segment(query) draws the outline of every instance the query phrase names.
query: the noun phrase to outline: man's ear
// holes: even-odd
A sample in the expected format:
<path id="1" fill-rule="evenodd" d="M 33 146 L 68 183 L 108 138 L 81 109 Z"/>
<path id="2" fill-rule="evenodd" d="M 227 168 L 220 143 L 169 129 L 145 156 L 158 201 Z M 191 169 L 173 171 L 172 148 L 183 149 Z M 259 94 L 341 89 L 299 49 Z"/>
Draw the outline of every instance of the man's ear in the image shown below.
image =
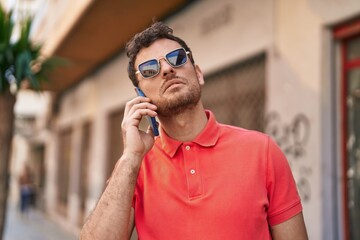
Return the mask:
<path id="1" fill-rule="evenodd" d="M 195 64 L 195 69 L 198 79 L 200 85 L 204 85 L 205 84 L 204 77 L 202 71 L 199 66 L 200 65 Z"/>

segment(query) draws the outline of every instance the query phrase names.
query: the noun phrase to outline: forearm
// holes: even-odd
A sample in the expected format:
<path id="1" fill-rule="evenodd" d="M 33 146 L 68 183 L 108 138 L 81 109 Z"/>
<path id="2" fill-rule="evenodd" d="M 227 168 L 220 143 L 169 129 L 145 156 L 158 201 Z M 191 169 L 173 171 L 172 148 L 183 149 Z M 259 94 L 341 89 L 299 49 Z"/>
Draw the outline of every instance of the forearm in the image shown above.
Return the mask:
<path id="1" fill-rule="evenodd" d="M 80 238 L 84 240 L 93 239 L 110 239 L 108 240 L 117 239 L 115 240 L 129 239 L 131 222 L 131 206 L 137 177 L 141 160 L 134 156 L 122 156 L 116 165 L 106 188 L 98 202 L 94 210 L 89 217 L 83 227 Z"/>
<path id="2" fill-rule="evenodd" d="M 85 240 L 95 239 L 118 240 L 129 239 L 134 220 L 131 206 L 137 178 L 143 156 L 151 149 L 154 143 L 154 135 L 150 128 L 146 133 L 138 129 L 142 117 L 147 116 L 156 117 L 156 106 L 150 103 L 150 99 L 143 97 L 137 97 L 127 103 L 125 109 L 122 124 L 122 133 L 124 145 L 124 154 L 117 163 L 107 185 L 94 210 L 87 220 L 81 232 L 80 239 Z"/>

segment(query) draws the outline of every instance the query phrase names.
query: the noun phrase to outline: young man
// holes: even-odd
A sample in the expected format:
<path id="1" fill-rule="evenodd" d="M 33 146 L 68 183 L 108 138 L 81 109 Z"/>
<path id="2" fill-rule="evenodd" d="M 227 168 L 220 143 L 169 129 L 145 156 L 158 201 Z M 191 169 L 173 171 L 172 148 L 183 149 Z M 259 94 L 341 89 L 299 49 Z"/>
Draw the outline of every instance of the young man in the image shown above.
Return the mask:
<path id="1" fill-rule="evenodd" d="M 96 207 L 83 227 L 81 234 L 81 239 L 129 239 L 135 224 L 140 239 L 222 240 L 227 239 L 283 239 L 302 240 L 307 238 L 302 212 L 302 207 L 290 169 L 284 155 L 269 137 L 260 133 L 217 123 L 213 114 L 209 111 L 205 110 L 200 99 L 204 79 L 200 67 L 195 64 L 191 51 L 184 41 L 172 34 L 172 29 L 158 22 L 135 36 L 127 45 L 129 60 L 129 76 L 135 86 L 139 87 L 148 97 L 136 97 L 126 104 L 122 128 L 124 151 L 115 167 L 107 186 Z M 151 127 L 146 133 L 138 129 L 142 116 L 158 117 L 160 124 L 160 137 L 155 137 Z"/>

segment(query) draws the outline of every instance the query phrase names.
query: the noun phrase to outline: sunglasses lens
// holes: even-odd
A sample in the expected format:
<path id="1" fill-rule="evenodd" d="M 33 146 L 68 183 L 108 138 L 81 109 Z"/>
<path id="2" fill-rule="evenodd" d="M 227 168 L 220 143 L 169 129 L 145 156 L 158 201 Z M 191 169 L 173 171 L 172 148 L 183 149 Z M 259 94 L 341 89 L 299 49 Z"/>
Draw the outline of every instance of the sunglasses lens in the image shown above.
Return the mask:
<path id="1" fill-rule="evenodd" d="M 139 65 L 139 71 L 140 71 L 142 76 L 146 78 L 152 77 L 153 76 L 157 74 L 159 70 L 159 68 L 157 60 L 153 59 L 154 60 L 150 60 Z"/>
<path id="2" fill-rule="evenodd" d="M 171 65 L 175 67 L 181 66 L 182 65 L 186 63 L 187 59 L 187 55 L 184 49 L 178 49 L 171 52 L 166 55 L 166 58 Z"/>

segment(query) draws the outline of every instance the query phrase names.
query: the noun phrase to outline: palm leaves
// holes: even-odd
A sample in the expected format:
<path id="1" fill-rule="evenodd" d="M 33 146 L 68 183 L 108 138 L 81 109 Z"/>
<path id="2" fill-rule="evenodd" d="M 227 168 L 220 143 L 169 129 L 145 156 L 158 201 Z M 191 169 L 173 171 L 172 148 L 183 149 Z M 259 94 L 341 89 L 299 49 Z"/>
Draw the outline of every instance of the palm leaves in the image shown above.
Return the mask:
<path id="1" fill-rule="evenodd" d="M 27 80 L 31 88 L 38 90 L 40 89 L 40 82 L 47 79 L 46 74 L 48 73 L 49 69 L 54 67 L 56 60 L 55 58 L 47 59 L 42 59 L 40 55 L 41 46 L 33 44 L 30 39 L 30 33 L 32 21 L 30 17 L 24 19 L 20 24 L 20 33 L 18 39 L 14 41 L 12 41 L 14 27 L 15 25 L 12 16 L 12 11 L 6 12 L 0 3 L 0 94 L 9 88 L 13 92 L 17 90 L 23 80 Z"/>

